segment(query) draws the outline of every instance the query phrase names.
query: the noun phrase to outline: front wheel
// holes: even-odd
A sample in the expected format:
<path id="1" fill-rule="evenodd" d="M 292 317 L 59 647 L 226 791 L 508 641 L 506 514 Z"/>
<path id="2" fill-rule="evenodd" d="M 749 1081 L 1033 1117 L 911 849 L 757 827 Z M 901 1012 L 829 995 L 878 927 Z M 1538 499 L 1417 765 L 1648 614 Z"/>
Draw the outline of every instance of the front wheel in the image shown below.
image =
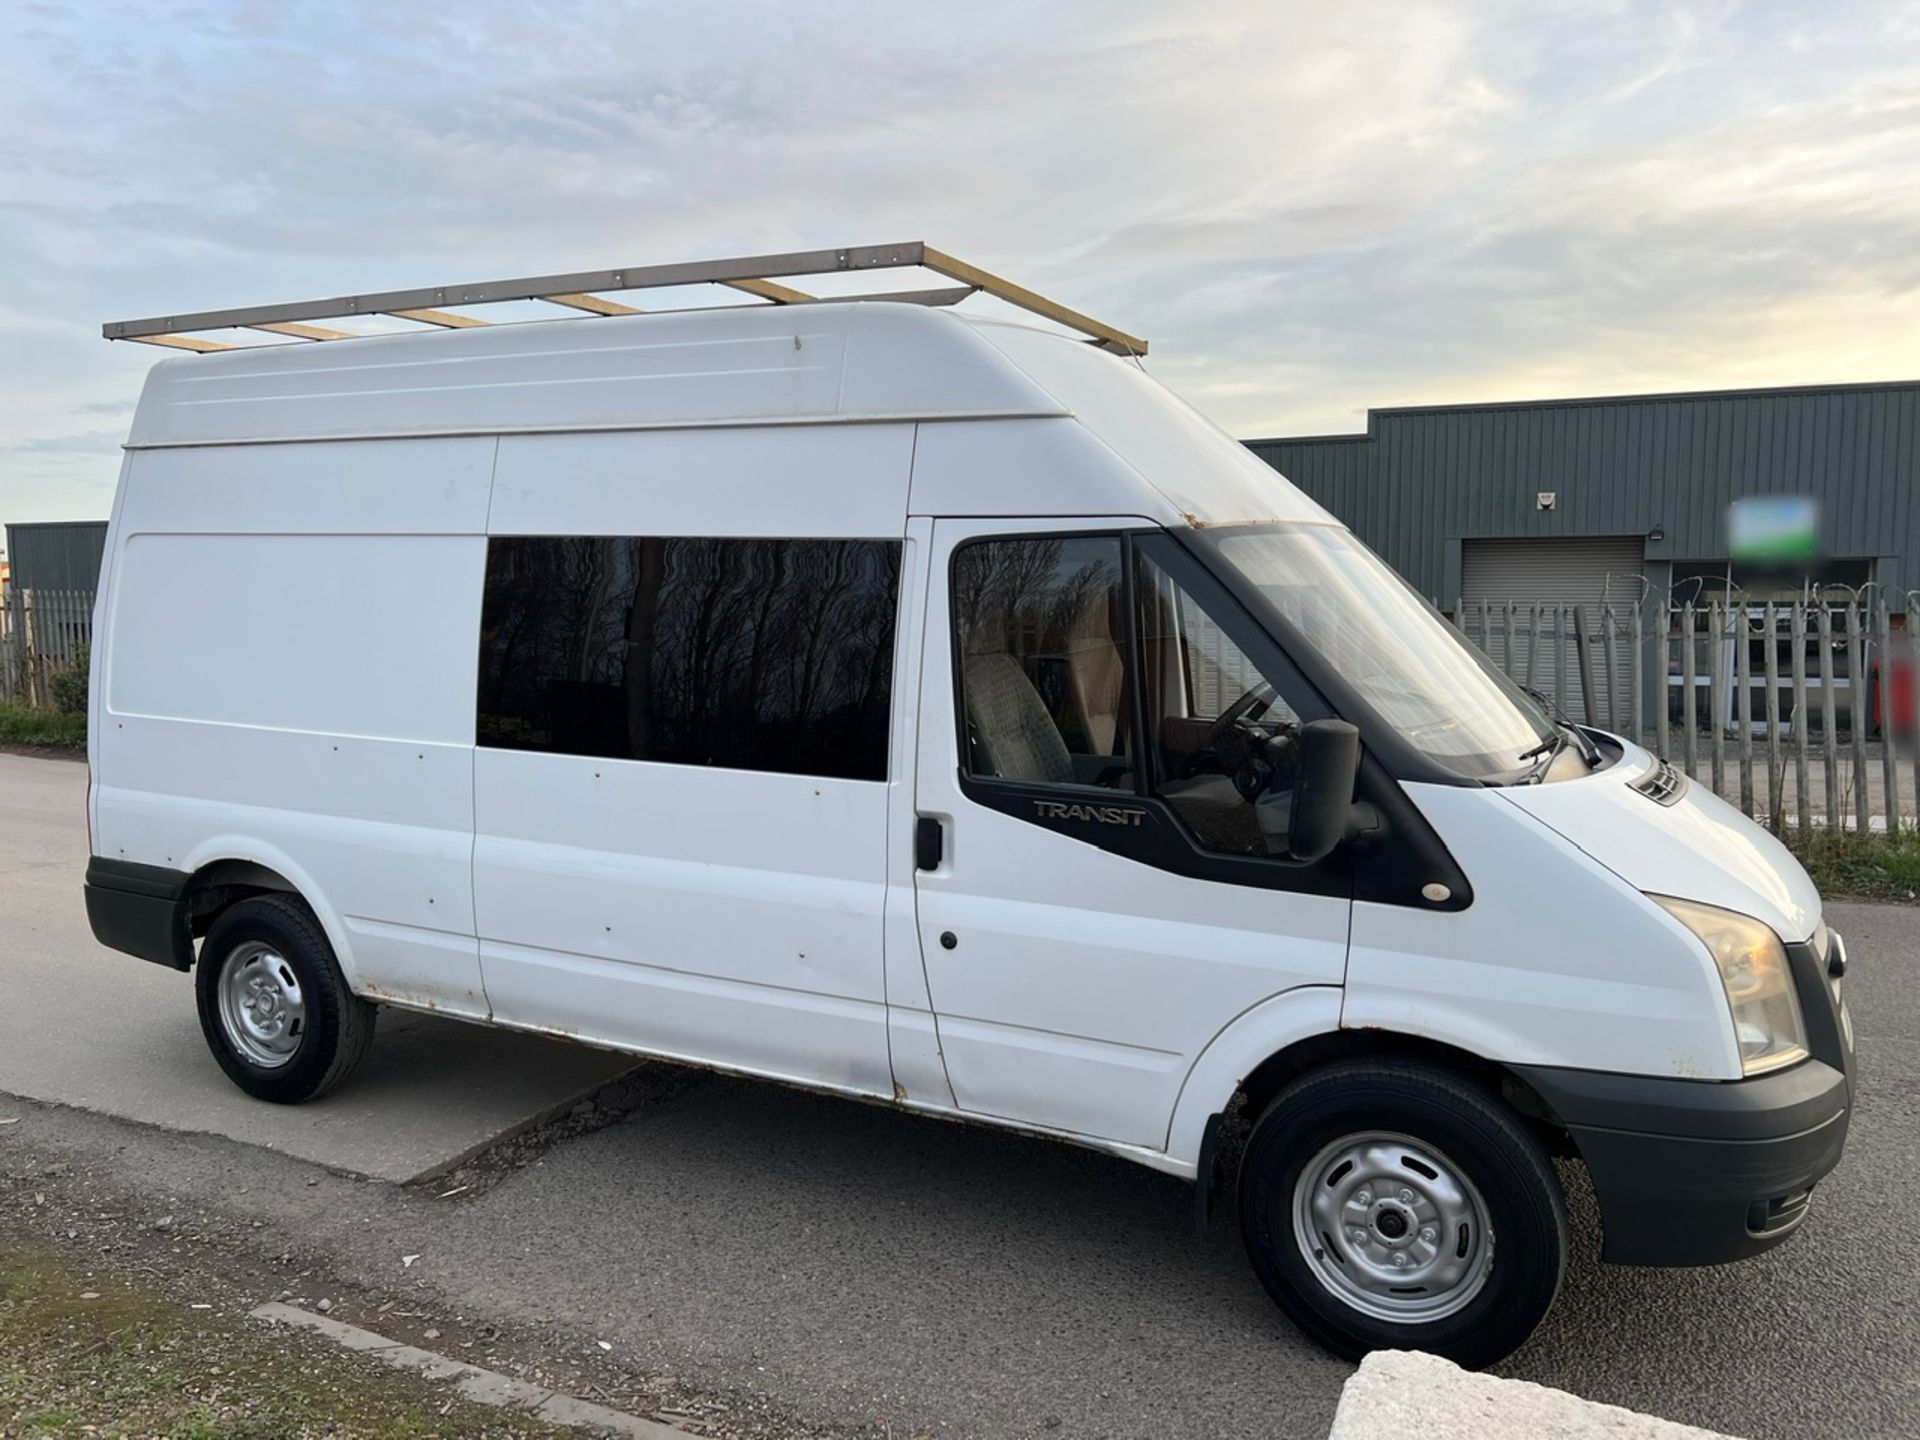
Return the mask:
<path id="1" fill-rule="evenodd" d="M 1331 1351 L 1350 1359 L 1386 1348 L 1423 1350 L 1475 1367 L 1495 1362 L 1522 1344 L 1555 1299 L 1565 1263 L 1565 1203 L 1550 1161 L 1522 1124 L 1495 1096 L 1440 1068 L 1397 1059 L 1341 1063 L 1295 1080 L 1266 1108 L 1251 1134 L 1240 1171 L 1240 1219 L 1252 1264 L 1270 1294 L 1296 1324 Z"/>
<path id="2" fill-rule="evenodd" d="M 196 994 L 203 1032 L 219 1065 L 240 1088 L 259 1099 L 288 1104 L 314 1099 L 341 1081 L 364 1058 L 374 1030 L 376 1006 L 351 994 L 323 931 L 307 907 L 293 896 L 273 895 L 245 899 L 220 915 L 210 928 L 197 961 Z"/>

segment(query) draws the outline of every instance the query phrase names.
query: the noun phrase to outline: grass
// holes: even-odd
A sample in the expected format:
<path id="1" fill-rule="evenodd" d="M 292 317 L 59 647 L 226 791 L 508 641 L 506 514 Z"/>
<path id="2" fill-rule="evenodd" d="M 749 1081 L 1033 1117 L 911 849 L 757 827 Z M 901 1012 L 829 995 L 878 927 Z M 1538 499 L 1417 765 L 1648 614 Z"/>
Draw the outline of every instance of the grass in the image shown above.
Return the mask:
<path id="1" fill-rule="evenodd" d="M 312 1437 L 364 1437 L 368 1440 L 445 1440 L 467 1436 L 555 1439 L 571 1434 L 518 1413 L 464 1401 L 443 1385 L 390 1367 L 316 1337 L 267 1326 L 242 1314 L 192 1309 L 105 1267 L 73 1261 L 49 1249 L 0 1237 L 0 1434 L 9 1437 L 158 1437 L 162 1440 L 308 1440 Z"/>
<path id="2" fill-rule="evenodd" d="M 1790 828 L 1784 838 L 1807 870 L 1822 894 L 1829 897 L 1911 902 L 1920 896 L 1920 831 L 1909 827 L 1891 834 L 1814 828 L 1802 836 Z"/>
<path id="3" fill-rule="evenodd" d="M 84 715 L 74 715 L 11 704 L 0 704 L 0 745 L 84 752 L 86 745 L 86 720 Z"/>

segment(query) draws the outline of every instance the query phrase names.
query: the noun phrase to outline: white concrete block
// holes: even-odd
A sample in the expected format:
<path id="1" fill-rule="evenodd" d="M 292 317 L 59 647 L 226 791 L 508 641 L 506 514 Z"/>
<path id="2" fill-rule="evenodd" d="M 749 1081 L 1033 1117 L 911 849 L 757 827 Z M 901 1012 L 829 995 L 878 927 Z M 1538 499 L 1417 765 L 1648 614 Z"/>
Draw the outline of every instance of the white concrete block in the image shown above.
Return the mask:
<path id="1" fill-rule="evenodd" d="M 1416 1434 L 1423 1440 L 1529 1440 L 1550 1435 L 1559 1440 L 1732 1440 L 1714 1432 L 1591 1401 L 1538 1384 L 1466 1371 L 1442 1358 L 1421 1353 L 1388 1351 L 1369 1355 L 1345 1385 L 1328 1440 L 1401 1440 Z"/>

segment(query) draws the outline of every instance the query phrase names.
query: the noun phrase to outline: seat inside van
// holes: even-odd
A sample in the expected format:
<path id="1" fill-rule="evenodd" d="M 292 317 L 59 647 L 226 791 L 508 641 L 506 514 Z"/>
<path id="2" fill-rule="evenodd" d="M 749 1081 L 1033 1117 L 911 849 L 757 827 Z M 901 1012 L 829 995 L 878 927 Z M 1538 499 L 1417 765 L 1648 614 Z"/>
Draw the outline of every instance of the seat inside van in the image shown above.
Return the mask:
<path id="1" fill-rule="evenodd" d="M 1023 645 L 1003 628 L 983 626 L 972 635 L 964 671 L 973 773 L 1048 783 L 1076 783 L 1131 790 L 1122 616 L 1112 613 L 1118 600 L 1097 591 L 1088 594 L 1074 611 L 1067 634 L 1040 636 L 1038 646 Z"/>

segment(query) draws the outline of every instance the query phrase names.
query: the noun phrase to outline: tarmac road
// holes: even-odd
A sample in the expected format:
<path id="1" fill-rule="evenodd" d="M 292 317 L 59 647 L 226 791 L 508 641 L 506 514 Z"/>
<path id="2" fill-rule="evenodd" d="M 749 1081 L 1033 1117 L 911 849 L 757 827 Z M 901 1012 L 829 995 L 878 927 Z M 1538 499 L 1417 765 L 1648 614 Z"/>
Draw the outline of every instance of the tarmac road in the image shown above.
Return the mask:
<path id="1" fill-rule="evenodd" d="M 875 1434 L 1210 1437 L 1322 1436 L 1348 1368 L 1305 1343 L 1276 1312 L 1245 1266 L 1230 1215 L 1204 1237 L 1192 1233 L 1190 1190 L 1176 1181 L 1092 1152 L 709 1075 L 660 1070 L 644 1101 L 617 1124 L 570 1139 L 455 1203 L 347 1177 L 251 1145 L 39 1111 L 0 1137 L 110 1164 L 148 1190 L 262 1221 L 261 1247 L 297 1242 L 364 1286 L 420 1283 L 463 1311 L 608 1340 L 622 1363 L 725 1395 L 759 1394 L 803 1422 Z M 1579 1242 L 1561 1301 L 1541 1332 L 1501 1372 L 1755 1440 L 1810 1436 L 1913 1437 L 1920 1422 L 1920 909 L 1835 904 L 1828 915 L 1848 937 L 1863 1083 L 1847 1157 L 1793 1241 L 1755 1262 L 1704 1271 L 1627 1270 L 1596 1264 L 1592 1211 L 1570 1170 Z M 0 934 L 7 934 L 9 891 L 0 879 Z M 16 821 L 0 791 L 0 825 Z M 403 1276 L 399 1254 L 421 1255 Z"/>

